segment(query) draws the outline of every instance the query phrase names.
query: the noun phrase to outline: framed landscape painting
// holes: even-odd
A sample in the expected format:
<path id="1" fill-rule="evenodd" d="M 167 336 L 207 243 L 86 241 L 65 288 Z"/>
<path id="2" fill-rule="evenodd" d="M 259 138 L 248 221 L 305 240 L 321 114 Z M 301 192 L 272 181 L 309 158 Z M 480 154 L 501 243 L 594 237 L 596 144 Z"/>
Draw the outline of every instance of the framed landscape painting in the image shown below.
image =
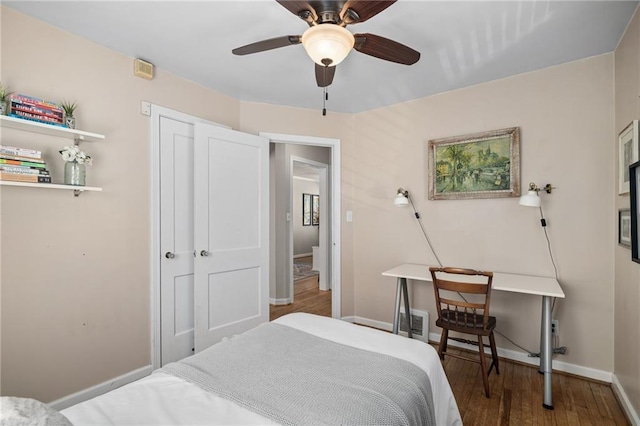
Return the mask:
<path id="1" fill-rule="evenodd" d="M 438 200 L 511 197 L 520 197 L 520 177 L 519 173 L 520 155 L 520 131 L 518 127 L 503 129 L 453 137 L 432 140 L 428 141 L 428 177 L 429 199 Z"/>

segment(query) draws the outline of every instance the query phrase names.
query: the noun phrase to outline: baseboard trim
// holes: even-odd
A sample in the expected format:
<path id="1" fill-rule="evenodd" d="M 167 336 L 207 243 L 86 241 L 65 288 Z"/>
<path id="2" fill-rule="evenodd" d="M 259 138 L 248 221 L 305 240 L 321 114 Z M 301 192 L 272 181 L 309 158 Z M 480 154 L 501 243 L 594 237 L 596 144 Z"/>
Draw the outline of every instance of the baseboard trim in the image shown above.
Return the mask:
<path id="1" fill-rule="evenodd" d="M 48 405 L 57 410 L 61 410 L 95 397 L 134 381 L 147 376 L 153 371 L 152 366 L 148 365 L 99 384 L 51 402 Z"/>
<path id="2" fill-rule="evenodd" d="M 559 371 L 612 384 L 612 379 L 613 373 L 560 361 L 556 359 L 553 360 L 553 369 Z M 498 355 L 503 358 L 535 366 L 539 366 L 539 358 L 530 357 L 525 353 L 498 347 Z M 392 331 L 393 325 L 389 323 L 356 316 L 347 318 L 353 318 L 352 322 L 376 328 L 387 331 Z M 477 346 L 470 345 L 450 340 L 449 345 L 466 349 L 477 351 Z M 437 342 L 440 340 L 440 334 L 431 332 L 429 335 L 429 340 Z"/>
<path id="3" fill-rule="evenodd" d="M 628 420 L 633 424 L 631 425 L 640 426 L 640 417 L 638 413 L 634 408 L 617 376 L 614 373 L 612 376 L 612 387 L 613 391 L 624 410 Z"/>
<path id="4" fill-rule="evenodd" d="M 553 364 L 553 370 L 564 372 L 575 375 L 600 381 L 608 383 L 612 383 L 612 373 L 605 371 L 577 365 L 561 361 L 554 357 Z M 540 358 L 534 357 L 530 357 L 525 353 L 498 347 L 497 350 L 500 357 L 526 364 L 536 366 L 540 366 Z M 474 351 L 478 350 L 477 346 L 449 340 L 449 346 L 453 346 Z M 440 334 L 436 333 L 429 333 L 429 339 L 436 342 L 440 340 Z"/>
<path id="5" fill-rule="evenodd" d="M 272 305 L 284 305 L 291 304 L 291 298 L 278 299 L 274 298 L 270 298 L 268 302 Z"/>
<path id="6" fill-rule="evenodd" d="M 298 258 L 309 257 L 313 255 L 313 253 L 304 253 L 302 254 L 298 254 L 293 256 L 294 259 Z"/>

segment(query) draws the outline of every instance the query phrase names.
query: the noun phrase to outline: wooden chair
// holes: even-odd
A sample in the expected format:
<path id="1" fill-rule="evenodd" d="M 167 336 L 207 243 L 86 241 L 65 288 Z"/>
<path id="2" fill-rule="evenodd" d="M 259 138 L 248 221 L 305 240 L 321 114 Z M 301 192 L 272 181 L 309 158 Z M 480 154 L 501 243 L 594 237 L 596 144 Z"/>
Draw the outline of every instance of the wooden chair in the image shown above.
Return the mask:
<path id="1" fill-rule="evenodd" d="M 497 374 L 499 374 L 499 364 L 493 332 L 496 326 L 496 318 L 489 315 L 490 296 L 493 273 L 460 268 L 446 267 L 441 268 L 431 267 L 430 271 L 432 276 L 438 315 L 436 326 L 443 328 L 438 350 L 439 355 L 442 360 L 447 352 L 447 343 L 448 339 L 476 345 L 479 349 L 479 360 L 451 353 L 447 355 L 475 362 L 479 362 L 482 374 L 486 397 L 490 397 L 488 377 L 494 366 Z M 491 350 L 492 363 L 487 371 L 484 350 L 483 336 L 488 336 Z M 483 277 L 480 283 L 463 282 L 455 281 L 455 275 L 476 276 L 486 277 L 486 281 Z M 449 336 L 449 331 L 477 335 L 477 343 L 469 340 Z M 451 296 L 444 292 L 445 291 L 457 293 Z"/>

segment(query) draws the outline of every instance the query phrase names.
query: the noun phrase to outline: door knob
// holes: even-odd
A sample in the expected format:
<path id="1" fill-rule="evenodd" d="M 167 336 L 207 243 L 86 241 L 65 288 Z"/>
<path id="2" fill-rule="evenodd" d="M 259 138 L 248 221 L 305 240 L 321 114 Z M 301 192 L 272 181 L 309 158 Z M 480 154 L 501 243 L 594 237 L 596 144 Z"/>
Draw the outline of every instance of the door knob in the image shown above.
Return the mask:
<path id="1" fill-rule="evenodd" d="M 175 258 L 175 254 L 171 252 L 167 252 L 165 255 L 166 258 L 171 259 Z"/>
<path id="2" fill-rule="evenodd" d="M 205 257 L 209 255 L 209 252 L 205 251 L 207 250 L 202 250 L 200 253 L 201 256 Z"/>

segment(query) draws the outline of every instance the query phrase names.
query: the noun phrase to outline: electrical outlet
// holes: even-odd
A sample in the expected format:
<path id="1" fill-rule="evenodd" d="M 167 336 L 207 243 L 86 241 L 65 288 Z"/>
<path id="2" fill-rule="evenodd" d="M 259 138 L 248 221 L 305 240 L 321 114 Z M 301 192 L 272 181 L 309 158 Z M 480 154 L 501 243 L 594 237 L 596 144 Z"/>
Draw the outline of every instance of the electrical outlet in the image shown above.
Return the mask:
<path id="1" fill-rule="evenodd" d="M 559 333 L 559 321 L 554 319 L 553 319 L 551 323 L 551 327 L 552 335 L 558 335 Z"/>

